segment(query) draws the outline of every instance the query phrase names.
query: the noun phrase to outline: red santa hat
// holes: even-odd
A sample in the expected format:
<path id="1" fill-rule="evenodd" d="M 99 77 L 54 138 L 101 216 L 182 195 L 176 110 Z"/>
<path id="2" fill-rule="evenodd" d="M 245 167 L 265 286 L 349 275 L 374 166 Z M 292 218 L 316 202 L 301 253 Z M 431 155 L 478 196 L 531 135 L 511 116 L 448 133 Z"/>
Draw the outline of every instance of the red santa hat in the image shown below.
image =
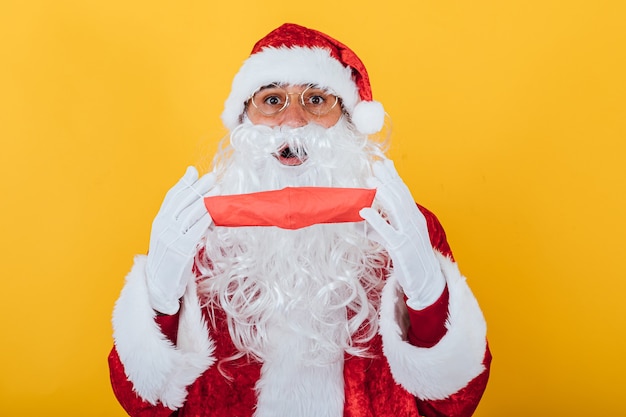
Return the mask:
<path id="1" fill-rule="evenodd" d="M 289 84 L 313 84 L 330 90 L 341 98 L 343 107 L 350 115 L 352 122 L 360 133 L 371 134 L 379 132 L 383 126 L 385 113 L 382 104 L 372 99 L 372 93 L 368 75 L 365 66 L 355 53 L 345 45 L 323 33 L 294 24 L 285 24 L 271 32 L 255 44 L 250 56 L 243 64 L 233 81 L 231 92 L 225 103 L 222 120 L 227 128 L 232 129 L 241 123 L 246 101 L 260 87 L 274 83 Z"/>

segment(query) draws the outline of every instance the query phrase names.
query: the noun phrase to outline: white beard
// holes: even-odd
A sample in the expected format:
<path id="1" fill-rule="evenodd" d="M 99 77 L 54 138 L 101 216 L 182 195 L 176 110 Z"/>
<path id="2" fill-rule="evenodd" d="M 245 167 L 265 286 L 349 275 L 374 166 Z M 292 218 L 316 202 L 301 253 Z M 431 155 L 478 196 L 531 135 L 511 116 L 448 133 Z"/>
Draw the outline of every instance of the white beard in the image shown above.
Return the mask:
<path id="1" fill-rule="evenodd" d="M 222 308 L 226 313 L 230 334 L 241 355 L 249 355 L 263 362 L 262 378 L 256 386 L 259 392 L 257 416 L 266 415 L 278 416 L 341 415 L 343 404 L 343 352 L 366 356 L 363 344 L 375 335 L 377 328 L 378 297 L 383 281 L 383 272 L 387 262 L 386 254 L 378 244 L 365 238 L 363 223 L 317 224 L 299 230 L 286 230 L 275 227 L 216 227 L 207 234 L 204 257 L 198 260 L 202 274 L 199 284 L 200 294 L 210 308 Z M 373 157 L 381 154 L 379 147 L 353 132 L 341 121 L 330 129 L 309 125 L 299 129 L 272 128 L 245 123 L 231 134 L 231 143 L 215 161 L 222 195 L 280 189 L 289 186 L 364 187 Z M 306 162 L 298 166 L 284 166 L 272 155 L 285 144 L 297 152 L 306 152 Z M 295 390 L 308 393 L 305 401 L 301 396 L 290 402 L 283 393 Z M 331 393 L 333 398 L 341 398 L 334 405 L 328 402 Z M 332 410 L 328 412 L 319 409 L 321 403 Z"/>

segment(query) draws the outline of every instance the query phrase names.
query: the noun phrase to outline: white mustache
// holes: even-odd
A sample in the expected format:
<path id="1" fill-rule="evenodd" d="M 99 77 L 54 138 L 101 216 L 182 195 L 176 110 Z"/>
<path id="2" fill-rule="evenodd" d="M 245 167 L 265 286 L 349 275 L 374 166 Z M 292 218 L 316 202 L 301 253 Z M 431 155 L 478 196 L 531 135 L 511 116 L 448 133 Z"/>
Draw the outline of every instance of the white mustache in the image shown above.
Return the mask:
<path id="1" fill-rule="evenodd" d="M 337 124 L 329 128 L 314 124 L 296 128 L 256 125 L 246 121 L 233 130 L 229 138 L 230 142 L 222 145 L 214 160 L 214 169 L 217 173 L 222 192 L 226 194 L 245 193 L 280 189 L 286 187 L 310 186 L 329 187 L 364 187 L 371 172 L 371 162 L 381 151 L 377 144 L 369 141 L 367 137 L 353 131 L 346 120 L 340 119 Z M 275 153 L 284 151 L 287 146 L 286 153 L 293 152 L 296 156 L 307 155 L 302 158 L 303 163 L 285 163 L 288 155 L 277 157 Z"/>
<path id="2" fill-rule="evenodd" d="M 235 151 L 242 152 L 253 158 L 258 157 L 266 157 L 280 152 L 287 148 L 297 156 L 309 156 L 319 154 L 321 150 L 330 148 L 329 137 L 342 127 L 335 126 L 327 128 L 312 123 L 304 126 L 295 128 L 284 126 L 271 127 L 262 125 L 254 125 L 247 120 L 232 131 L 230 139 L 230 143 Z"/>

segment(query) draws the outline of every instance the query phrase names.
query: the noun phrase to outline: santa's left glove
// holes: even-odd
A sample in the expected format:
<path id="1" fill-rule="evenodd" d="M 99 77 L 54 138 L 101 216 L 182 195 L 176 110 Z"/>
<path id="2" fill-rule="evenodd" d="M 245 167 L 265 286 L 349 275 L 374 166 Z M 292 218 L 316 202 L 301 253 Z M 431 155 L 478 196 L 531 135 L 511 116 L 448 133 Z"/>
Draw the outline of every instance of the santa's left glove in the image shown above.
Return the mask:
<path id="1" fill-rule="evenodd" d="M 408 188 L 398 174 L 391 160 L 386 159 L 373 164 L 373 176 L 368 181 L 368 186 L 377 189 L 376 200 L 382 207 L 384 215 L 374 208 L 365 208 L 360 211 L 361 217 L 365 219 L 370 227 L 368 236 L 385 247 L 393 263 L 393 273 L 407 297 L 407 305 L 415 310 L 420 310 L 434 303 L 443 292 L 446 282 L 431 244 L 426 220 L 416 204 Z"/>
<path id="2" fill-rule="evenodd" d="M 147 282 L 149 298 L 152 308 L 161 313 L 171 315 L 179 311 L 179 300 L 183 295 L 192 270 L 193 263 L 199 243 L 211 224 L 212 220 L 204 205 L 203 197 L 216 194 L 220 191 L 215 187 L 215 173 L 208 173 L 198 180 L 198 172 L 195 167 L 190 166 L 183 177 L 167 193 L 160 209 L 152 224 L 149 249 L 146 268 Z"/>

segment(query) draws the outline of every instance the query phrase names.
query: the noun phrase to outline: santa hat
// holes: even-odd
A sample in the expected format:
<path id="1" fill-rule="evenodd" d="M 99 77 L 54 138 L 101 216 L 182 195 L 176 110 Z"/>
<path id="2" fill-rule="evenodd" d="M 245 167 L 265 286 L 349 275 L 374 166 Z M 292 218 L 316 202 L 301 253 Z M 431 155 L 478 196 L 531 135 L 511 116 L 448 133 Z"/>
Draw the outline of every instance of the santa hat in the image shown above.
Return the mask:
<path id="1" fill-rule="evenodd" d="M 284 24 L 257 42 L 252 50 L 251 55 L 243 64 L 233 81 L 231 92 L 225 103 L 222 120 L 227 128 L 232 129 L 241 123 L 246 101 L 260 87 L 275 83 L 296 85 L 301 84 L 312 84 L 328 89 L 341 98 L 343 107 L 350 115 L 352 122 L 360 133 L 371 134 L 379 132 L 383 126 L 385 113 L 382 104 L 372 99 L 372 93 L 368 75 L 365 66 L 355 53 L 342 43 L 320 32 L 293 24 Z"/>

